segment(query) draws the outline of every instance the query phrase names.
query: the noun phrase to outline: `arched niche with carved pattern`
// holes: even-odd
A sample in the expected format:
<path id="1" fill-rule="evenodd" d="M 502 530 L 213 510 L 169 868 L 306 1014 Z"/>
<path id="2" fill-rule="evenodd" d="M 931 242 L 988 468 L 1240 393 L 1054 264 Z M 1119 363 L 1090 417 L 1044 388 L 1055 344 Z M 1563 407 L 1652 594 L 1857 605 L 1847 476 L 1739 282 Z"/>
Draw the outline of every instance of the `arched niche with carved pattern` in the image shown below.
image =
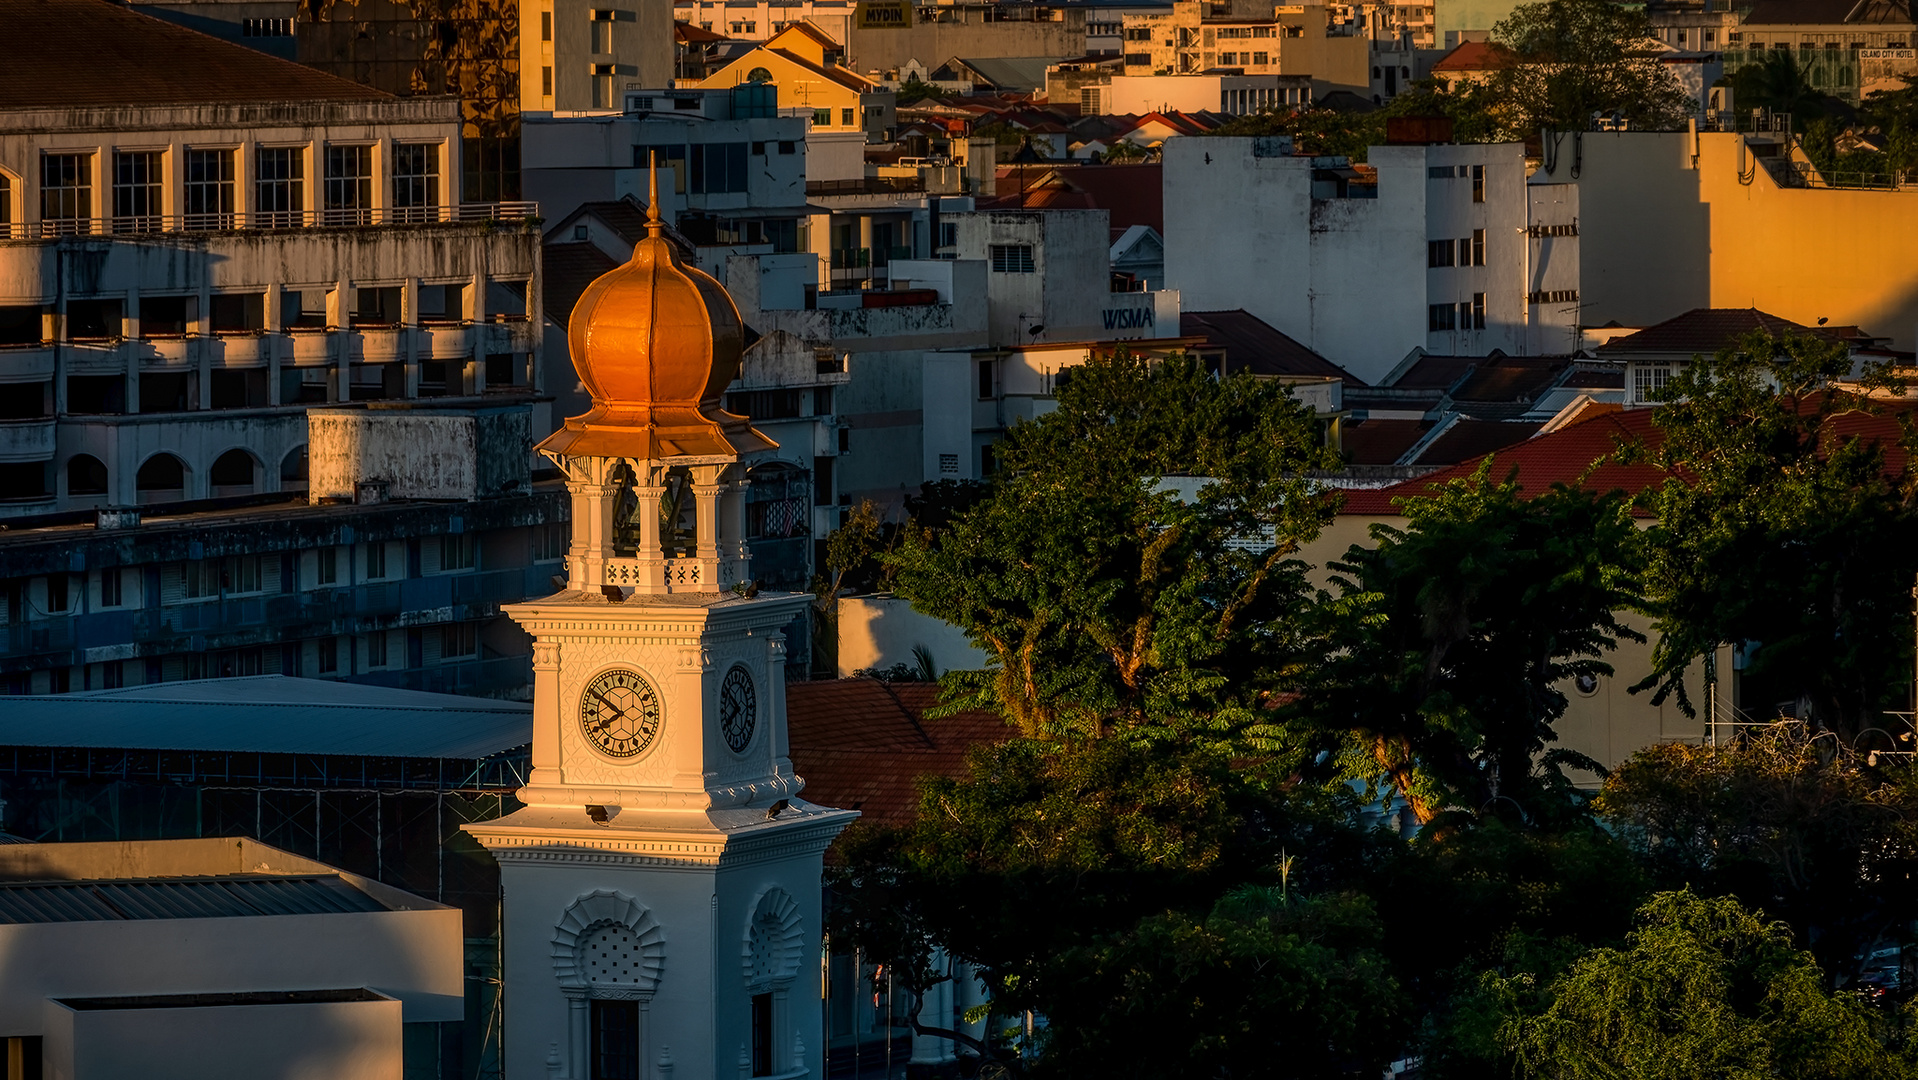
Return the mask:
<path id="1" fill-rule="evenodd" d="M 789 985 L 799 971 L 803 935 L 798 904 L 786 891 L 777 887 L 769 887 L 759 894 L 749 916 L 742 945 L 742 963 L 749 992 L 758 993 Z"/>
<path id="2" fill-rule="evenodd" d="M 561 915 L 552 944 L 554 971 L 564 993 L 574 997 L 625 1000 L 649 998 L 657 989 L 663 968 L 663 930 L 648 908 L 631 896 L 614 890 L 597 890 L 580 897 Z"/>

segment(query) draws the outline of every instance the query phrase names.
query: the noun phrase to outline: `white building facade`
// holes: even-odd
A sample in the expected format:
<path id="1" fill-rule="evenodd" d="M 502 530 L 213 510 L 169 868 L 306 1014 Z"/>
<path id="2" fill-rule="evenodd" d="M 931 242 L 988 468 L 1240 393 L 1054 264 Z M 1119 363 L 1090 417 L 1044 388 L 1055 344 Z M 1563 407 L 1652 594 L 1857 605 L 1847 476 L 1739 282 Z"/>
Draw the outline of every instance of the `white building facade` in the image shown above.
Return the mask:
<path id="1" fill-rule="evenodd" d="M 1293 156 L 1275 140 L 1244 138 L 1177 138 L 1165 143 L 1165 278 L 1192 309 L 1245 309 L 1365 380 L 1376 382 L 1413 348 L 1453 355 L 1564 353 L 1575 335 L 1578 280 L 1576 191 L 1567 185 L 1527 185 L 1523 147 L 1516 144 L 1371 147 L 1368 167 L 1354 168 L 1344 158 Z"/>

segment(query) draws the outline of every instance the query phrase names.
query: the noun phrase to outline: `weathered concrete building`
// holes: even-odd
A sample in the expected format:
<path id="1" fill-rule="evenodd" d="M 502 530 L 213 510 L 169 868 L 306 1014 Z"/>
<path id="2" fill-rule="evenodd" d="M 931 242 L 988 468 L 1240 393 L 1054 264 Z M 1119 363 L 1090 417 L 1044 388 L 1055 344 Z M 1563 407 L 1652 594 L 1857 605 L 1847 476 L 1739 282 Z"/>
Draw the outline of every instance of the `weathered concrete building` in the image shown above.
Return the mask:
<path id="1" fill-rule="evenodd" d="M 1235 0 L 1229 3 L 1195 0 L 1175 0 L 1170 14 L 1125 15 L 1125 73 L 1135 76 L 1232 73 L 1246 75 L 1309 75 L 1314 97 L 1338 90 L 1360 93 L 1369 92 L 1369 39 L 1349 24 L 1337 21 L 1331 8 L 1323 4 L 1279 5 L 1267 0 Z"/>
<path id="2" fill-rule="evenodd" d="M 461 152 L 459 105 L 454 99 L 400 99 L 106 4 L 57 0 L 5 9 L 6 26 L 45 50 L 44 79 L 11 80 L 0 94 L 0 517 L 98 506 L 168 503 L 303 489 L 306 480 L 305 409 L 314 404 L 432 398 L 478 404 L 484 396 L 540 390 L 538 240 L 530 204 L 461 204 L 454 175 Z M 103 70 L 92 43 L 112 42 Z M 32 19 L 50 22 L 46 38 L 34 35 Z"/>
<path id="3" fill-rule="evenodd" d="M 1498 348 L 1511 355 L 1565 354 L 1576 348 L 1579 277 L 1579 190 L 1567 184 L 1527 184 L 1523 147 L 1516 145 L 1401 145 L 1370 148 L 1368 165 L 1354 168 L 1343 158 L 1295 156 L 1279 141 L 1242 138 L 1175 138 L 1164 144 L 1165 277 L 1191 309 L 1244 309 L 1368 382 L 1375 382 L 1415 347 L 1437 354 L 1483 356 Z"/>

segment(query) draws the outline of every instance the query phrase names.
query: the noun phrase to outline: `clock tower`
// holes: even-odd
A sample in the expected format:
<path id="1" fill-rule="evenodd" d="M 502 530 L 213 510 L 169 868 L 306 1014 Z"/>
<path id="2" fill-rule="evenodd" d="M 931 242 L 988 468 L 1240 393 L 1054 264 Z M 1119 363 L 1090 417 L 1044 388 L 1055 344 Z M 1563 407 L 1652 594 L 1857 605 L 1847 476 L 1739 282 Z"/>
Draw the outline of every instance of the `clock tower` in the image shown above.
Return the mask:
<path id="1" fill-rule="evenodd" d="M 738 375 L 743 339 L 737 308 L 716 280 L 683 262 L 661 233 L 655 177 L 647 230 L 629 262 L 591 283 L 576 306 L 568 333 L 574 365 L 594 404 L 537 447 L 564 471 L 572 501 L 566 590 L 503 609 L 534 637 L 534 720 L 530 775 L 514 814 L 466 827 L 502 866 L 506 1080 L 700 1080 L 823 1077 L 820 977 L 823 851 L 857 814 L 806 803 L 786 750 L 783 628 L 807 612 L 808 595 L 759 592 L 752 584 L 745 535 L 743 456 L 774 446 L 745 419 L 722 411 L 722 392 Z"/>

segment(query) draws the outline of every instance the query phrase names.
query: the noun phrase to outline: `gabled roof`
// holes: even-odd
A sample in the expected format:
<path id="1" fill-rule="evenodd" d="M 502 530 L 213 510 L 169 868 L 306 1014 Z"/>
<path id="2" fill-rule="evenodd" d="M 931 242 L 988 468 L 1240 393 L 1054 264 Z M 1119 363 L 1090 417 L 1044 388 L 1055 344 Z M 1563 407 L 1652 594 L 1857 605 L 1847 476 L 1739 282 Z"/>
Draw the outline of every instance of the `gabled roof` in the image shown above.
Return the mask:
<path id="1" fill-rule="evenodd" d="M 1487 359 L 1473 367 L 1451 391 L 1450 396 L 1456 402 L 1531 403 L 1547 390 L 1558 383 L 1572 361 L 1564 357 L 1519 357 L 1501 356 Z"/>
<path id="2" fill-rule="evenodd" d="M 766 49 L 765 51 L 781 57 L 811 72 L 826 78 L 846 88 L 861 93 L 868 93 L 878 89 L 878 84 L 848 69 L 837 66 L 822 66 L 787 50 L 781 49 Z M 750 52 L 734 63 L 743 63 L 751 57 Z"/>
<path id="3" fill-rule="evenodd" d="M 1434 424 L 1428 420 L 1396 419 L 1366 419 L 1342 424 L 1340 430 L 1340 445 L 1342 453 L 1351 464 L 1384 466 L 1395 465 L 1402 456 L 1423 438 Z"/>
<path id="4" fill-rule="evenodd" d="M 1511 444 L 1495 452 L 1493 471 L 1500 481 L 1516 467 L 1521 492 L 1534 496 L 1549 489 L 1553 483 L 1573 483 L 1600 458 L 1612 454 L 1622 442 L 1656 442 L 1656 429 L 1651 425 L 1652 410 L 1604 411 L 1548 434 Z M 1400 512 L 1392 500 L 1429 495 L 1432 484 L 1472 475 L 1484 454 L 1479 454 L 1425 477 L 1378 489 L 1347 491 L 1341 514 L 1397 516 Z M 1609 461 L 1594 471 L 1585 485 L 1600 491 L 1619 489 L 1635 494 L 1662 481 L 1664 472 L 1648 464 L 1621 465 Z"/>
<path id="5" fill-rule="evenodd" d="M 572 241 L 546 244 L 542 251 L 542 305 L 544 316 L 563 329 L 569 327 L 571 313 L 581 295 L 592 282 L 621 265 L 591 242 Z"/>
<path id="6" fill-rule="evenodd" d="M 1435 74 L 1450 72 L 1473 72 L 1498 69 L 1511 66 L 1514 59 L 1511 53 L 1505 47 L 1490 41 L 1463 42 L 1435 62 L 1431 70 Z"/>
<path id="7" fill-rule="evenodd" d="M 1016 731 L 995 714 L 971 710 L 941 719 L 927 719 L 923 713 L 937 703 L 940 688 L 933 683 L 889 683 L 861 678 L 787 684 L 788 742 L 795 771 L 806 780 L 805 799 L 822 805 L 859 810 L 867 822 L 890 826 L 910 825 L 917 808 L 920 776 L 962 776 L 966 751 L 973 746 L 996 743 L 1012 738 Z"/>
<path id="8" fill-rule="evenodd" d="M 680 44 L 705 44 L 727 40 L 726 36 L 683 21 L 675 21 L 674 26 L 675 41 Z"/>
<path id="9" fill-rule="evenodd" d="M 1143 225 L 1162 232 L 1163 211 L 1162 166 L 1158 163 L 1099 165 L 1064 165 L 1053 167 L 1023 188 L 981 208 L 988 209 L 1013 203 L 1022 209 L 1105 209 L 1110 215 L 1109 223 L 1115 238 L 1133 226 Z"/>
<path id="10" fill-rule="evenodd" d="M 802 35 L 810 39 L 826 52 L 836 52 L 844 50 L 842 44 L 817 26 L 808 20 L 800 19 L 790 23 L 768 40 L 769 44 L 788 34 Z"/>
<path id="11" fill-rule="evenodd" d="M 1406 464 L 1431 465 L 1452 465 L 1510 447 L 1531 438 L 1542 426 L 1542 422 L 1529 422 L 1467 418 L 1458 419 L 1419 453 L 1415 460 Z"/>
<path id="12" fill-rule="evenodd" d="M 1256 375 L 1336 377 L 1349 386 L 1363 387 L 1363 381 L 1304 345 L 1242 309 L 1210 312 L 1183 312 L 1180 317 L 1180 335 L 1187 337 L 1203 336 L 1210 344 L 1225 348 L 1226 373 L 1250 372 Z"/>
<path id="13" fill-rule="evenodd" d="M 1649 354 L 1711 355 L 1753 330 L 1764 330 L 1778 337 L 1789 331 L 1801 334 L 1816 333 L 1826 337 L 1825 332 L 1752 308 L 1696 308 L 1668 320 L 1611 340 L 1594 350 L 1602 358 L 1620 359 Z"/>
<path id="14" fill-rule="evenodd" d="M 1024 57 L 992 57 L 970 58 L 953 57 L 942 66 L 942 70 L 969 70 L 995 90 L 1014 90 L 1029 93 L 1045 86 L 1047 67 L 1057 62 L 1059 58 L 1050 56 Z"/>
<path id="15" fill-rule="evenodd" d="M 392 95 L 101 0 L 0 0 L 0 42 L 10 42 L 0 63 L 0 109 L 255 103 L 293 101 L 391 101 Z"/>

